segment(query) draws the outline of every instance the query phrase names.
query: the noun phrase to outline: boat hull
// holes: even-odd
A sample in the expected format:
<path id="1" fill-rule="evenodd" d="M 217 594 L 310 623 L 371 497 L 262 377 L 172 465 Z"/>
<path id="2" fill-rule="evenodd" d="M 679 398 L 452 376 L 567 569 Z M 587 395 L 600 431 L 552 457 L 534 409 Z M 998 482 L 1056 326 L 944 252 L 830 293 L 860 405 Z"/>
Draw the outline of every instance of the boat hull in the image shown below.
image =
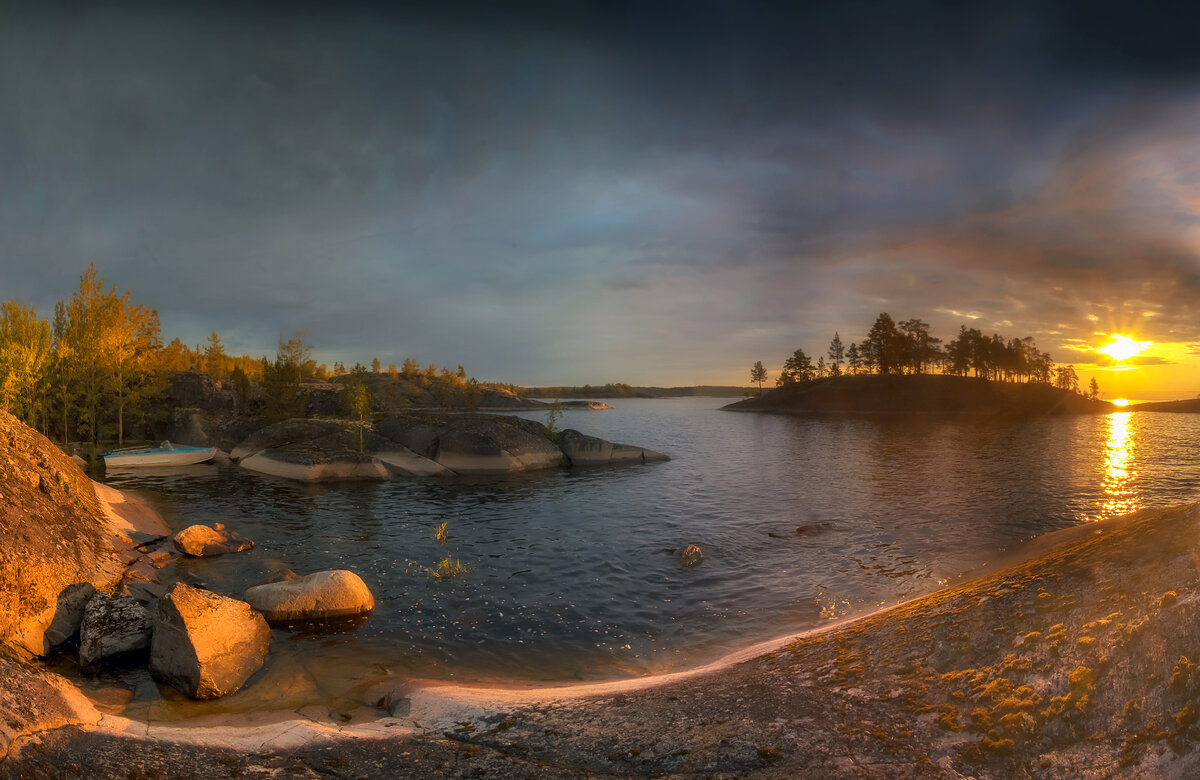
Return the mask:
<path id="1" fill-rule="evenodd" d="M 216 454 L 216 448 L 191 448 L 187 449 L 175 449 L 171 451 L 152 451 L 107 455 L 103 457 L 107 468 L 182 466 L 203 463 L 213 458 Z"/>

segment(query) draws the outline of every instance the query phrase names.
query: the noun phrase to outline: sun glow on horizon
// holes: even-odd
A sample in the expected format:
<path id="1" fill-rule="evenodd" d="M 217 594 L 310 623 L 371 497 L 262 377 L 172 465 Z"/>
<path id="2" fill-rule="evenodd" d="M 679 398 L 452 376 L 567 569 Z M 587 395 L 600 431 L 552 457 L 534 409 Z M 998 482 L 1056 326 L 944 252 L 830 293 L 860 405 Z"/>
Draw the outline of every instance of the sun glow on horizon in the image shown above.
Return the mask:
<path id="1" fill-rule="evenodd" d="M 1129 405 L 1130 401 L 1126 399 L 1121 398 L 1119 399 L 1114 399 L 1110 402 L 1116 406 L 1123 407 Z"/>
<path id="2" fill-rule="evenodd" d="M 1117 362 L 1122 362 L 1142 353 L 1145 348 L 1151 346 L 1151 342 L 1136 341 L 1128 336 L 1112 333 L 1110 342 L 1102 347 L 1097 348 L 1097 352 L 1103 353 Z"/>

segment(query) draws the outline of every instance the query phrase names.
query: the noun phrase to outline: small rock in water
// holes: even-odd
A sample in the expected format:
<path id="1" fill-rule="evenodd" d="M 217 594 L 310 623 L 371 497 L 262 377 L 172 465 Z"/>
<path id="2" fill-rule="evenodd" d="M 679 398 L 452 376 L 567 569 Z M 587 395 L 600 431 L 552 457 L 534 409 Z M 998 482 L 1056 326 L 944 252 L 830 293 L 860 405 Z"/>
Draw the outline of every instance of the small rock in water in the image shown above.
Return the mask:
<path id="1" fill-rule="evenodd" d="M 289 568 L 283 568 L 273 572 L 264 579 L 260 584 L 270 584 L 280 582 L 286 582 L 295 581 L 301 579 L 299 575 Z"/>
<path id="2" fill-rule="evenodd" d="M 681 555 L 681 562 L 686 567 L 691 567 L 699 564 L 703 559 L 703 554 L 699 546 L 695 544 L 689 544 L 684 549 Z"/>
<path id="3" fill-rule="evenodd" d="M 215 528 L 200 524 L 192 525 L 175 534 L 173 541 L 175 548 L 189 557 L 205 557 L 250 550 L 254 545 L 253 541 L 245 538 L 235 532 L 225 530 L 224 525 L 218 523 Z"/>

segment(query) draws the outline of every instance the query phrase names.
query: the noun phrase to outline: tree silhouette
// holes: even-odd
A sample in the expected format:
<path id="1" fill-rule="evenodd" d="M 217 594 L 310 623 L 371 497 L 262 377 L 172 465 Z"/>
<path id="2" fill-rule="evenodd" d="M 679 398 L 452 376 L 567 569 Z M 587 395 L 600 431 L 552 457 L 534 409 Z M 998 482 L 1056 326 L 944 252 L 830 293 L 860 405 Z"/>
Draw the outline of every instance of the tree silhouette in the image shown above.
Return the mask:
<path id="1" fill-rule="evenodd" d="M 831 341 L 828 350 L 828 355 L 830 359 L 830 373 L 834 376 L 838 376 L 842 374 L 841 365 L 845 362 L 846 352 L 845 348 L 838 332 L 835 332 L 835 336 Z"/>
<path id="2" fill-rule="evenodd" d="M 762 383 L 767 379 L 767 372 L 761 361 L 756 361 L 751 370 L 751 383 L 757 383 L 759 387 L 759 395 L 761 395 Z"/>
<path id="3" fill-rule="evenodd" d="M 811 380 L 815 373 L 815 368 L 810 359 L 802 349 L 796 349 L 790 357 L 785 360 L 780 376 L 777 380 L 777 387 L 798 382 Z"/>
<path id="4" fill-rule="evenodd" d="M 864 365 L 862 359 L 857 343 L 852 342 L 846 350 L 846 356 L 849 373 L 854 374 L 858 374 L 862 369 Z"/>
<path id="5" fill-rule="evenodd" d="M 1067 366 L 1061 366 L 1055 369 L 1055 376 L 1054 385 L 1060 389 L 1071 391 L 1078 391 L 1078 379 L 1072 364 Z"/>

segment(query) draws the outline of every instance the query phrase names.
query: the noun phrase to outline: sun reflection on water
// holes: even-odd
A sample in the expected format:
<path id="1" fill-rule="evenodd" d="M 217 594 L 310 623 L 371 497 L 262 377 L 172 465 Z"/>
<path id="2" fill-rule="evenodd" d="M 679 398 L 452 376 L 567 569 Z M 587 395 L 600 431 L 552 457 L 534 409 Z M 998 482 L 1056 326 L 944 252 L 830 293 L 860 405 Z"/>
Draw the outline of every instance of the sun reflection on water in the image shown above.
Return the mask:
<path id="1" fill-rule="evenodd" d="M 1101 506 L 1101 519 L 1135 511 L 1139 508 L 1138 498 L 1132 487 L 1136 474 L 1132 468 L 1133 442 L 1130 412 L 1116 412 L 1106 416 L 1107 426 L 1104 457 L 1104 471 L 1102 483 L 1104 494 L 1104 500 Z"/>

